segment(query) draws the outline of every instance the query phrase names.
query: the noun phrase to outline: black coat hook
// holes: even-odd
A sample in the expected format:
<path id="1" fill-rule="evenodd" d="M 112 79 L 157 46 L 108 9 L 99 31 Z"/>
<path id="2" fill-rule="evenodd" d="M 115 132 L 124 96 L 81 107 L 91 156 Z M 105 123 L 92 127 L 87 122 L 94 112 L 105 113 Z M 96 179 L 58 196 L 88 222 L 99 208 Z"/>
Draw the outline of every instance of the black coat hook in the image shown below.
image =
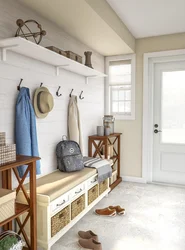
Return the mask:
<path id="1" fill-rule="evenodd" d="M 83 92 L 82 90 L 79 96 L 79 97 L 81 100 L 85 98 L 83 97 L 82 96 Z"/>
<path id="2" fill-rule="evenodd" d="M 40 86 L 41 88 L 43 85 L 43 83 L 41 83 Z"/>
<path id="3" fill-rule="evenodd" d="M 74 89 L 72 89 L 69 95 L 70 98 L 72 95 L 72 93 Z"/>
<path id="4" fill-rule="evenodd" d="M 22 77 L 18 86 L 17 85 L 17 90 L 20 91 L 21 84 L 23 80 Z"/>
<path id="5" fill-rule="evenodd" d="M 62 94 L 59 94 L 59 89 L 60 91 L 61 86 L 59 86 L 57 91 L 56 94 L 58 97 L 62 96 Z"/>

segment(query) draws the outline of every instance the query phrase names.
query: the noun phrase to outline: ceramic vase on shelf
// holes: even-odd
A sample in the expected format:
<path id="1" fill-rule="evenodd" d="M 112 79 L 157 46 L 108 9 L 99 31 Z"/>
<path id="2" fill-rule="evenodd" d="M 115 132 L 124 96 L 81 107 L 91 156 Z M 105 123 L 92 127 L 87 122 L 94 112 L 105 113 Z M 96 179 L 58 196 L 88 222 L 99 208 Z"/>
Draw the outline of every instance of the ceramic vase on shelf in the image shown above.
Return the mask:
<path id="1" fill-rule="evenodd" d="M 109 136 L 111 132 L 111 131 L 110 127 L 106 126 L 105 128 L 104 126 L 104 134 L 105 136 Z"/>
<path id="2" fill-rule="evenodd" d="M 110 129 L 110 134 L 114 134 L 114 123 L 115 119 L 113 115 L 104 115 L 103 119 L 103 123 L 104 127 L 109 127 Z"/>
<path id="3" fill-rule="evenodd" d="M 85 59 L 85 65 L 91 68 L 94 68 L 92 67 L 91 58 L 92 52 L 90 51 L 86 51 L 85 53 L 84 51 Z"/>
<path id="4" fill-rule="evenodd" d="M 102 126 L 97 126 L 97 135 L 100 136 L 104 136 L 104 127 Z"/>

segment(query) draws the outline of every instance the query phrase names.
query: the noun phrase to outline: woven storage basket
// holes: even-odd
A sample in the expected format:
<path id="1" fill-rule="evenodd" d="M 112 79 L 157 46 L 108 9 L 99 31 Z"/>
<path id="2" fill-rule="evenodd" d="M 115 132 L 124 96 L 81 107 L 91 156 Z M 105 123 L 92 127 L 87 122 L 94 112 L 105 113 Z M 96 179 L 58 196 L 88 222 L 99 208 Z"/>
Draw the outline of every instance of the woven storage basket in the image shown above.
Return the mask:
<path id="1" fill-rule="evenodd" d="M 105 180 L 99 184 L 99 195 L 101 195 L 108 187 L 108 179 Z"/>
<path id="2" fill-rule="evenodd" d="M 96 185 L 88 191 L 88 205 L 92 203 L 98 196 L 98 184 Z"/>
<path id="3" fill-rule="evenodd" d="M 67 57 L 71 59 L 76 61 L 76 54 L 74 52 L 68 51 L 64 51 L 67 53 Z"/>
<path id="4" fill-rule="evenodd" d="M 0 132 L 0 146 L 4 146 L 6 143 L 6 136 L 5 132 Z"/>
<path id="5" fill-rule="evenodd" d="M 82 63 L 82 57 L 79 55 L 71 51 L 64 51 L 67 53 L 67 57 L 71 59 L 80 63 Z"/>
<path id="6" fill-rule="evenodd" d="M 70 222 L 70 207 L 68 206 L 62 210 L 55 215 L 51 218 L 51 237 L 52 237 L 56 234 Z"/>
<path id="7" fill-rule="evenodd" d="M 67 53 L 64 51 L 56 47 L 53 46 L 50 46 L 46 47 L 46 48 L 57 53 L 66 57 L 67 57 Z"/>
<path id="8" fill-rule="evenodd" d="M 1 165 L 11 162 L 16 161 L 16 146 L 15 144 L 11 144 L 11 145 L 0 146 L 0 165 Z"/>
<path id="9" fill-rule="evenodd" d="M 1 222 L 9 218 L 15 214 L 15 204 L 16 192 L 11 190 L 5 189 L 0 188 L 0 222 Z"/>
<path id="10" fill-rule="evenodd" d="M 117 171 L 115 168 L 112 173 L 112 175 L 109 179 L 109 183 L 110 185 L 114 183 L 117 179 Z"/>
<path id="11" fill-rule="evenodd" d="M 77 199 L 71 203 L 71 218 L 73 219 L 85 209 L 85 194 L 81 196 Z"/>
<path id="12" fill-rule="evenodd" d="M 76 54 L 76 61 L 82 64 L 82 56 Z"/>

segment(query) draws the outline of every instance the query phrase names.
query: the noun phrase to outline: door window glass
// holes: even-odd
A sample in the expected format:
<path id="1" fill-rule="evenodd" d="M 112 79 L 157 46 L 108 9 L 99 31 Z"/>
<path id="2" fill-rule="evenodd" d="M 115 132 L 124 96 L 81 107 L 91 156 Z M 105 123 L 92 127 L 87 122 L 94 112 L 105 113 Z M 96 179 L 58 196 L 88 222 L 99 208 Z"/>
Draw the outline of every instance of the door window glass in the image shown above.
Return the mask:
<path id="1" fill-rule="evenodd" d="M 161 139 L 163 143 L 170 143 L 185 144 L 185 71 L 174 71 L 170 72 L 163 72 L 162 75 L 162 101 L 161 106 L 162 110 L 161 115 L 161 122 L 162 128 Z"/>

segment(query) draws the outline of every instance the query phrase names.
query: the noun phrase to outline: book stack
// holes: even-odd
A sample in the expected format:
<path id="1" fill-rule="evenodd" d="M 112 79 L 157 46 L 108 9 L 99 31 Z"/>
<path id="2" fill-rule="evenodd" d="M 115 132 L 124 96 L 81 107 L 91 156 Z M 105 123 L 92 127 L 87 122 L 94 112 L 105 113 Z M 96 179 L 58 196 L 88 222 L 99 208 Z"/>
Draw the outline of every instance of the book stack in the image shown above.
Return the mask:
<path id="1" fill-rule="evenodd" d="M 16 161 L 16 145 L 14 144 L 6 144 L 6 136 L 5 132 L 0 132 L 0 165 L 5 165 L 3 164 L 9 163 L 15 161 Z"/>

